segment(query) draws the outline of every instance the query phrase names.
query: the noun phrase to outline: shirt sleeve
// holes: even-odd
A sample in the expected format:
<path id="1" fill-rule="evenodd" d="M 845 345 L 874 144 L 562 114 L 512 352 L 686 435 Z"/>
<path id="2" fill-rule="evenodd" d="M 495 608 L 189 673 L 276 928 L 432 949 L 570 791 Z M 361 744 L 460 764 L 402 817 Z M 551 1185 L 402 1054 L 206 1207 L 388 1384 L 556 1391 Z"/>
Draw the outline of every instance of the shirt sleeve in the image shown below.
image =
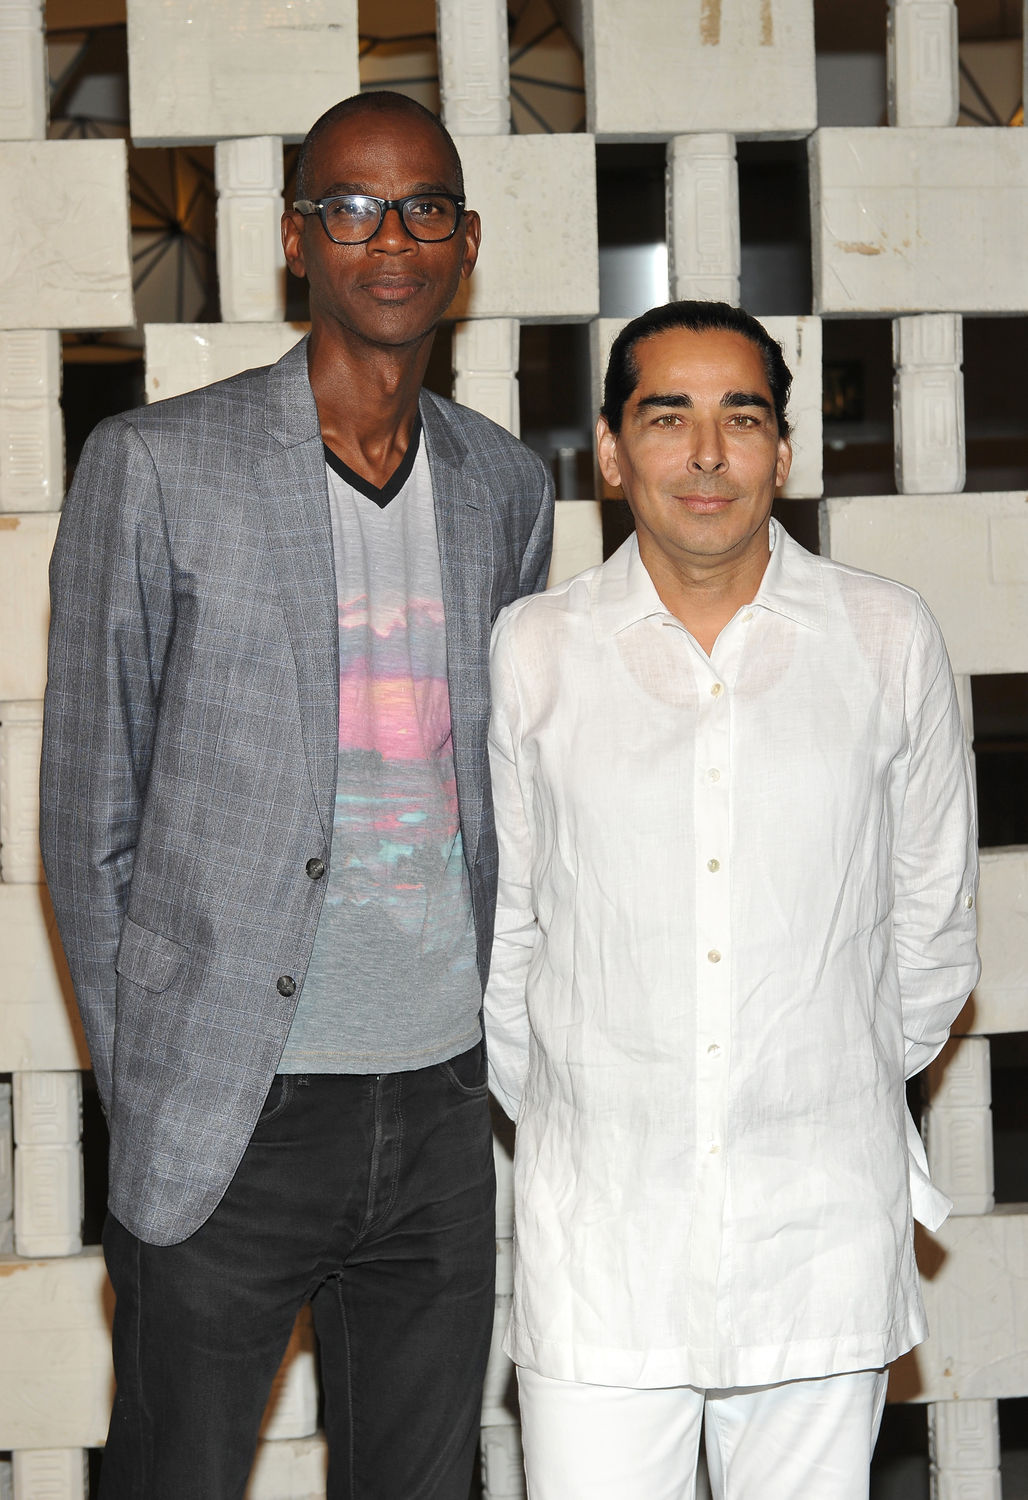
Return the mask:
<path id="1" fill-rule="evenodd" d="M 924 1069 L 941 1049 L 980 972 L 976 943 L 977 828 L 972 771 L 949 664 L 940 630 L 924 603 L 920 603 L 908 660 L 906 710 L 910 749 L 906 783 L 900 810 L 893 856 L 894 890 L 893 918 L 900 990 L 907 1079 Z M 930 1228 L 938 1227 L 948 1211 L 948 1200 L 930 1184 L 922 1142 L 908 1119 L 912 1201 L 915 1217 Z"/>
<path id="2" fill-rule="evenodd" d="M 538 932 L 532 893 L 532 833 L 521 780 L 519 748 L 519 701 L 511 646 L 510 611 L 503 611 L 494 629 L 491 656 L 492 714 L 489 735 L 489 752 L 498 845 L 498 888 L 494 937 L 489 978 L 484 1003 L 491 1090 L 511 1118 L 516 1119 L 528 1071 L 530 1031 L 526 999 L 527 981 Z"/>

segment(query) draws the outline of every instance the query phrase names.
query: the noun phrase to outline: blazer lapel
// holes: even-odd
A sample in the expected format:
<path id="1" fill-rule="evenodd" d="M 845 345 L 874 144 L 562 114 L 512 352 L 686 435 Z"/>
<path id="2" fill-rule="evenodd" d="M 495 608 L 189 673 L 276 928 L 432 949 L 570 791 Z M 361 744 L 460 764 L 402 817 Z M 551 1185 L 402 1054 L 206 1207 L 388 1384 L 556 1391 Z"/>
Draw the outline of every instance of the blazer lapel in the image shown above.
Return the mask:
<path id="1" fill-rule="evenodd" d="M 475 867 L 480 837 L 486 776 L 483 751 L 489 711 L 488 646 L 494 565 L 489 496 L 483 486 L 465 472 L 466 447 L 455 426 L 425 392 L 420 404 L 432 477 L 434 508 L 441 569 L 453 751 L 464 852 L 469 868 Z"/>
<path id="2" fill-rule="evenodd" d="M 280 585 L 280 598 L 296 664 L 301 726 L 311 781 L 327 843 L 331 835 L 337 769 L 339 668 L 338 663 L 338 610 L 325 463 L 316 408 L 306 373 L 306 338 L 269 371 L 265 412 L 265 428 L 281 447 L 255 465 L 255 478 L 263 507 L 273 566 Z"/>

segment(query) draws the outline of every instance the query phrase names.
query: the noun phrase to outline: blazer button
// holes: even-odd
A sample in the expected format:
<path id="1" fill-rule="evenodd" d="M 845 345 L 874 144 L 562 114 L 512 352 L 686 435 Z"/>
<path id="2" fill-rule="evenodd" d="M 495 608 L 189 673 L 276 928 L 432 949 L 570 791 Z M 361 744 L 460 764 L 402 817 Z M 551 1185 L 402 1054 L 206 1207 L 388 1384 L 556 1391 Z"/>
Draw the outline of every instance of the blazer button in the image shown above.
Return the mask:
<path id="1" fill-rule="evenodd" d="M 296 990 L 296 982 L 291 976 L 285 975 L 279 978 L 277 982 L 277 989 L 280 995 L 287 998 L 292 996 Z"/>
<path id="2" fill-rule="evenodd" d="M 307 875 L 314 881 L 318 880 L 324 875 L 326 868 L 324 861 L 315 857 L 308 860 L 305 867 Z"/>

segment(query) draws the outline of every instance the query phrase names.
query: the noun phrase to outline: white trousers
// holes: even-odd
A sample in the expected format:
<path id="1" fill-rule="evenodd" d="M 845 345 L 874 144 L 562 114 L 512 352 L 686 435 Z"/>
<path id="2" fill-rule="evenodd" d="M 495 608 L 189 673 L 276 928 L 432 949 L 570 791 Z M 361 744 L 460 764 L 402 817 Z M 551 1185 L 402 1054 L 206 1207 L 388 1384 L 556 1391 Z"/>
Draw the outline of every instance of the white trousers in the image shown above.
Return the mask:
<path id="1" fill-rule="evenodd" d="M 521 1367 L 518 1371 L 524 1448 L 529 1500 L 694 1500 L 701 1426 L 714 1500 L 868 1500 L 870 1461 L 884 1409 L 887 1371 L 873 1370 L 764 1386 L 703 1391 L 690 1387 L 630 1389 L 555 1380 Z"/>

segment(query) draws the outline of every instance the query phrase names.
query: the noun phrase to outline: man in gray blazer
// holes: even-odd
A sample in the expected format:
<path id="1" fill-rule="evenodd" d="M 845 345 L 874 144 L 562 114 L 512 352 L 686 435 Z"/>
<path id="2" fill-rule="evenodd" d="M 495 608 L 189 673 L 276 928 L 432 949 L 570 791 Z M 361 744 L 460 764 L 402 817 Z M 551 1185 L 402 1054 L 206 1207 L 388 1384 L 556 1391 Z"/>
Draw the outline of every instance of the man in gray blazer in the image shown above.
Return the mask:
<path id="1" fill-rule="evenodd" d="M 44 863 L 110 1129 L 110 1201 L 103 1246 L 116 1295 L 114 1338 L 117 1391 L 100 1488 L 105 1500 L 223 1500 L 242 1495 L 267 1394 L 300 1305 L 311 1301 L 320 1343 L 332 1498 L 466 1500 L 491 1326 L 494 1246 L 491 1148 L 479 1012 L 492 934 L 497 857 L 486 758 L 489 623 L 506 602 L 543 586 L 549 554 L 553 489 L 540 459 L 491 422 L 421 389 L 435 329 L 478 256 L 479 217 L 465 208 L 458 153 L 437 118 L 401 96 L 378 93 L 343 101 L 312 127 L 298 162 L 297 201 L 282 219 L 288 268 L 310 282 L 311 336 L 275 365 L 103 422 L 88 442 L 65 506 L 51 567 L 52 616 L 42 775 Z"/>

